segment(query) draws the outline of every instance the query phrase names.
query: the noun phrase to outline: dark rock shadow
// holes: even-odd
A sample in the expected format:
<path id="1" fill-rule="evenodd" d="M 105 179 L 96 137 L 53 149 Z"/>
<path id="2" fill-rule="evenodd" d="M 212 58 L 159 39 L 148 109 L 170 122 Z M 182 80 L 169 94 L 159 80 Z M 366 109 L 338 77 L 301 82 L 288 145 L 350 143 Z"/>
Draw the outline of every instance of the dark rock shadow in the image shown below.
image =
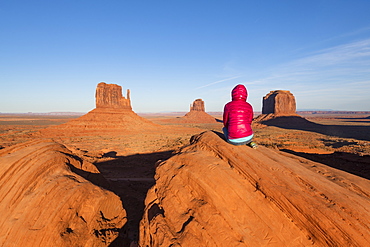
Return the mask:
<path id="1" fill-rule="evenodd" d="M 145 199 L 148 191 L 155 183 L 154 175 L 157 162 L 166 160 L 172 156 L 173 151 L 160 152 L 143 154 L 139 154 L 127 156 L 116 156 L 116 152 L 110 152 L 102 157 L 110 157 L 115 156 L 111 160 L 100 162 L 94 164 L 101 173 L 93 173 L 77 168 L 71 164 L 67 164 L 73 172 L 77 174 L 96 185 L 112 192 L 119 196 L 122 202 L 122 206 L 126 211 L 128 221 L 122 229 L 118 229 L 119 235 L 109 246 L 112 247 L 129 247 L 132 241 L 138 241 L 139 235 L 139 224 L 144 213 L 145 203 Z M 83 162 L 81 158 L 75 155 L 64 153 L 65 155 Z"/>
<path id="2" fill-rule="evenodd" d="M 370 179 L 370 155 L 362 156 L 350 153 L 339 152 L 335 152 L 331 154 L 315 154 L 309 153 L 297 152 L 287 149 L 281 149 L 281 151 L 288 153 L 308 159 L 331 167 L 337 169 L 362 177 L 366 179 Z"/>
<path id="3" fill-rule="evenodd" d="M 370 119 L 370 116 L 366 117 L 358 118 L 338 118 L 336 119 L 341 119 L 356 120 L 363 120 Z"/>
<path id="4" fill-rule="evenodd" d="M 226 141 L 226 139 L 223 133 L 221 132 L 215 131 L 211 131 L 220 137 L 222 139 Z"/>
<path id="5" fill-rule="evenodd" d="M 315 123 L 308 120 L 304 118 L 297 116 L 284 116 L 280 117 L 277 117 L 269 120 L 261 121 L 261 123 L 269 126 L 273 126 L 282 128 L 287 129 L 293 129 L 314 132 L 326 135 L 339 137 L 344 138 L 352 138 L 360 140 L 370 141 L 370 126 L 348 125 L 324 125 Z"/>
<path id="6" fill-rule="evenodd" d="M 370 121 L 368 120 L 354 120 L 350 121 L 345 121 L 343 122 L 350 123 L 369 123 L 370 125 Z"/>
<path id="7" fill-rule="evenodd" d="M 172 151 L 167 151 L 165 152 L 160 152 L 143 154 L 139 154 L 127 156 L 116 156 L 115 153 L 110 153 L 109 156 L 114 156 L 111 160 L 94 163 L 101 173 L 109 182 L 109 190 L 113 192 L 120 197 L 123 205 L 126 211 L 128 220 L 125 226 L 121 229 L 119 237 L 109 245 L 112 247 L 121 246 L 130 246 L 130 242 L 134 241 L 138 241 L 139 235 L 139 224 L 144 214 L 145 200 L 148 190 L 156 183 L 154 178 L 156 163 L 161 160 L 166 160 L 172 156 Z"/>
<path id="8" fill-rule="evenodd" d="M 356 145 L 358 144 L 358 142 L 348 141 L 337 141 L 326 139 L 320 139 L 323 143 L 325 146 L 335 148 L 340 148 L 345 146 Z"/>

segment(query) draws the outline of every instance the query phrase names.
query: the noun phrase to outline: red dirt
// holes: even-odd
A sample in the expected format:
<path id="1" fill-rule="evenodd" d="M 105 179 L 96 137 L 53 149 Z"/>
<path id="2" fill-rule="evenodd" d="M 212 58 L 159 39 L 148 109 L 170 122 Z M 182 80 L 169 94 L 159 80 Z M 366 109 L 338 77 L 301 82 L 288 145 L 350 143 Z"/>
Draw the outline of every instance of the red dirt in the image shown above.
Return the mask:
<path id="1" fill-rule="evenodd" d="M 162 190 L 154 180 L 155 168 L 160 160 L 166 160 L 174 155 L 173 152 L 189 144 L 191 136 L 210 130 L 221 133 L 222 122 L 208 123 L 198 123 L 176 122 L 176 117 L 155 117 L 141 118 L 136 114 L 114 114 L 102 111 L 98 120 L 90 114 L 55 127 L 57 120 L 48 125 L 23 124 L 0 125 L 0 149 L 31 140 L 55 141 L 66 146 L 73 155 L 86 162 L 94 163 L 102 175 L 111 185 L 110 190 L 120 197 L 127 212 L 128 222 L 121 231 L 121 235 L 110 246 L 120 246 L 131 241 L 138 241 L 139 233 L 139 222 L 144 215 L 144 202 L 148 189 L 154 185 Z M 298 161 L 303 172 L 298 177 L 308 182 L 307 174 L 312 172 L 320 175 L 319 181 L 324 177 L 326 182 L 315 184 L 314 188 L 330 198 L 333 195 L 338 205 L 343 203 L 329 187 L 328 182 L 335 183 L 346 180 L 347 187 L 342 189 L 344 193 L 369 193 L 367 188 L 370 177 L 370 140 L 369 135 L 370 121 L 364 116 L 353 116 L 349 119 L 337 116 L 330 118 L 311 118 L 303 125 L 289 121 L 254 124 L 255 140 L 261 148 L 251 158 L 264 165 L 274 164 L 278 166 L 288 163 L 293 165 L 284 168 L 286 172 L 279 173 L 277 178 L 289 182 L 289 186 L 279 186 L 287 199 L 291 195 L 303 193 L 298 191 L 291 191 L 291 182 L 297 179 L 289 175 Z M 218 153 L 229 144 L 213 140 L 216 156 L 209 160 L 209 154 L 201 155 L 203 146 L 195 145 L 199 148 L 194 149 L 194 159 L 189 158 L 192 154 L 187 151 L 186 157 L 183 161 L 189 172 L 201 180 L 205 177 L 199 173 L 196 165 L 203 164 L 208 170 L 208 164 L 213 166 L 217 163 L 223 164 L 224 169 L 229 169 L 223 162 L 232 163 L 230 153 Z M 221 176 L 225 179 L 235 178 L 239 186 L 249 188 L 239 173 L 245 169 L 241 166 L 239 172 Z M 195 215 L 187 214 L 183 221 L 179 220 L 180 228 L 186 222 L 183 232 L 196 222 L 200 222 Z M 325 238 L 320 232 L 310 231 L 311 243 L 314 238 L 317 244 Z M 355 230 L 349 234 L 350 241 L 362 241 L 358 234 L 364 232 Z M 197 198 L 196 193 L 202 195 L 203 191 L 192 182 L 191 186 L 195 186 L 188 195 Z M 173 166 L 161 164 L 156 179 L 164 179 L 163 168 Z M 332 216 L 330 203 L 322 210 L 327 217 Z M 277 218 L 270 218 L 275 222 L 286 222 L 273 209 Z M 264 182 L 266 176 L 274 175 L 261 172 L 257 174 Z M 236 211 L 228 211 L 231 217 L 239 218 L 240 214 Z M 274 208 L 271 204 L 262 204 L 261 209 L 266 213 L 267 207 Z M 329 237 L 333 235 L 330 229 L 320 226 Z M 349 199 L 345 207 L 357 211 Z M 275 239 L 274 231 L 268 230 L 268 239 Z M 298 216 L 292 216 L 293 223 L 301 224 Z M 319 216 L 317 211 L 307 211 L 315 217 Z M 149 211 L 150 199 L 150 195 L 145 206 Z M 284 223 L 290 230 L 295 227 L 289 223 Z M 238 229 L 235 230 L 230 236 L 238 236 Z M 341 226 L 344 233 L 351 228 Z M 262 187 L 269 188 L 271 184 L 265 183 Z M 188 216 L 195 217 L 187 224 Z M 163 191 L 171 196 L 173 191 Z M 217 207 L 214 212 L 224 211 Z M 51 127 L 41 131 L 46 125 Z M 277 155 L 274 150 L 282 150 Z M 181 175 L 183 179 L 192 180 Z M 317 208 L 324 207 L 320 203 Z M 297 236 L 301 236 L 296 228 Z M 177 159 L 183 160 L 176 154 Z M 280 167 L 275 171 L 282 171 Z M 296 203 L 301 204 L 298 198 Z M 256 165 L 247 163 L 252 167 Z M 66 122 L 60 119 L 60 123 Z M 309 184 L 315 183 L 310 180 Z"/>

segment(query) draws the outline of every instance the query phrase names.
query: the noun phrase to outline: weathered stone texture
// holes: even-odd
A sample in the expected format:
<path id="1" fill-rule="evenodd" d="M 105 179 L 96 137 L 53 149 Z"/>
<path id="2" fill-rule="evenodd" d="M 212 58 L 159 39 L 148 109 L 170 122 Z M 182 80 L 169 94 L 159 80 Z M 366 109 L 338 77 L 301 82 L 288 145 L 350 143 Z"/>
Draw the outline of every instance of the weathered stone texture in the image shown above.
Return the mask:
<path id="1" fill-rule="evenodd" d="M 205 104 L 203 100 L 201 99 L 196 99 L 190 106 L 190 110 L 181 120 L 185 122 L 202 123 L 212 123 L 216 122 L 216 119 L 207 113 L 205 111 Z"/>
<path id="2" fill-rule="evenodd" d="M 1 213 L 0 220 L 0 246 L 20 246 L 24 247 L 43 246 L 94 246 L 98 247 L 108 246 L 118 235 L 118 231 L 127 221 L 126 214 L 119 197 L 111 192 L 95 185 L 86 179 L 82 175 L 100 184 L 104 179 L 100 174 L 98 169 L 92 164 L 82 160 L 63 145 L 52 142 L 45 142 L 37 140 L 13 146 L 0 150 L 0 209 Z M 72 170 L 78 171 L 81 175 L 77 175 Z"/>
<path id="3" fill-rule="evenodd" d="M 127 92 L 127 98 L 123 97 L 122 92 L 122 87 L 118 85 L 114 84 L 107 84 L 103 82 L 102 82 L 97 85 L 96 92 L 96 108 L 108 108 L 131 109 L 130 95 L 130 91 L 128 89 Z"/>
<path id="4" fill-rule="evenodd" d="M 190 111 L 201 111 L 205 112 L 205 110 L 204 101 L 201 99 L 196 99 L 190 106 Z"/>
<path id="5" fill-rule="evenodd" d="M 296 105 L 295 98 L 292 93 L 289 92 L 291 91 L 283 90 L 278 90 L 274 91 L 270 91 L 263 99 L 263 103 L 262 114 L 288 115 L 295 115 L 296 113 Z"/>
<path id="6" fill-rule="evenodd" d="M 155 177 L 156 183 L 149 191 L 145 201 L 145 210 L 140 226 L 140 246 L 279 246 L 370 246 L 370 233 L 369 229 L 370 219 L 370 181 L 352 175 L 314 162 L 289 156 L 261 146 L 256 150 L 243 146 L 235 146 L 227 143 L 214 132 L 208 131 L 192 137 L 191 143 L 169 159 L 158 164 Z"/>

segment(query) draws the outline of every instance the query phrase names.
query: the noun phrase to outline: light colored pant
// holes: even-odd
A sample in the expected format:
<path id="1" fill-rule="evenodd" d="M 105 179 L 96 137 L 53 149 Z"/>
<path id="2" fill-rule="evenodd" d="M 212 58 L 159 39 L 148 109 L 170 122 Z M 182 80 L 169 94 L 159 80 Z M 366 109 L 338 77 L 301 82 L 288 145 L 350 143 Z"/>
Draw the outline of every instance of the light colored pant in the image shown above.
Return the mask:
<path id="1" fill-rule="evenodd" d="M 254 135 L 253 134 L 249 136 L 235 139 L 229 139 L 228 136 L 228 132 L 227 128 L 224 127 L 223 130 L 224 135 L 228 143 L 230 143 L 234 145 L 243 145 L 247 144 L 251 142 Z"/>

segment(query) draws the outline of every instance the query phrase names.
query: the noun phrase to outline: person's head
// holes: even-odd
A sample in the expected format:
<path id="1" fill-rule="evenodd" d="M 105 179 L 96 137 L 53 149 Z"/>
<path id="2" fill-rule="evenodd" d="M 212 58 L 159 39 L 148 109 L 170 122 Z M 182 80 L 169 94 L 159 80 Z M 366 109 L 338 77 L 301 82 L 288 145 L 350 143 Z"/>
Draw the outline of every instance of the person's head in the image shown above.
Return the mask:
<path id="1" fill-rule="evenodd" d="M 238 84 L 238 85 L 233 88 L 235 89 L 233 89 L 231 94 L 232 98 L 232 100 L 242 100 L 246 101 L 248 95 L 247 90 L 245 86 L 241 84 Z"/>

